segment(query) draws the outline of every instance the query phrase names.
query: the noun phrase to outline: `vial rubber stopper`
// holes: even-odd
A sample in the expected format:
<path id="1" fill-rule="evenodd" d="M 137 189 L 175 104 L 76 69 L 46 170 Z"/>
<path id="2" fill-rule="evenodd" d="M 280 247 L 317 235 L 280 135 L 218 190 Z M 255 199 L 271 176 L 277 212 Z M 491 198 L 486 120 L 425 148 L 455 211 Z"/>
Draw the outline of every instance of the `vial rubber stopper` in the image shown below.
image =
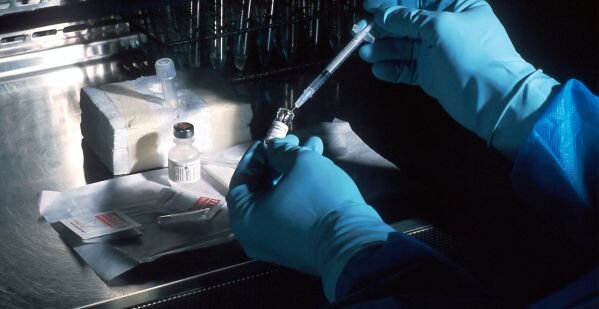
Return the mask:
<path id="1" fill-rule="evenodd" d="M 184 139 L 193 137 L 194 135 L 194 128 L 193 124 L 186 122 L 179 122 L 174 125 L 173 129 L 173 133 L 176 138 Z"/>

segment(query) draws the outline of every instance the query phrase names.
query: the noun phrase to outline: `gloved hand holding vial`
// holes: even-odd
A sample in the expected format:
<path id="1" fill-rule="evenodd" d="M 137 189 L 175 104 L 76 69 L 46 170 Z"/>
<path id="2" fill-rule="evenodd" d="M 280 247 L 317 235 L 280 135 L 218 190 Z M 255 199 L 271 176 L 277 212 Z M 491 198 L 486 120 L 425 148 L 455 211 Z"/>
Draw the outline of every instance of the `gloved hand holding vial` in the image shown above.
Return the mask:
<path id="1" fill-rule="evenodd" d="M 454 119 L 514 161 L 512 185 L 531 209 L 538 205 L 537 215 L 551 227 L 588 252 L 597 252 L 597 204 L 599 141 L 599 99 L 580 82 L 572 80 L 563 85 L 524 60 L 516 51 L 505 30 L 485 0 L 432 0 L 428 1 L 364 0 L 364 8 L 371 13 L 379 36 L 376 43 L 363 46 L 359 55 L 372 65 L 373 76 L 386 81 L 419 86 L 438 101 Z M 505 307 L 503 289 L 493 296 L 481 282 L 442 253 L 415 239 L 393 231 L 365 201 L 353 180 L 339 167 L 322 155 L 322 141 L 311 137 L 302 143 L 293 134 L 280 138 L 287 129 L 279 124 L 293 118 L 293 110 L 280 110 L 267 139 L 273 138 L 265 147 L 258 141 L 245 154 L 234 173 L 227 198 L 231 227 L 248 256 L 307 272 L 321 277 L 325 293 L 330 301 L 340 301 L 333 307 L 482 307 Z M 295 103 L 296 110 L 310 98 L 369 33 L 370 26 L 360 31 L 354 39 L 308 87 Z M 589 283 L 573 285 L 579 298 L 558 307 L 592 307 L 597 298 L 596 280 L 591 282 L 593 290 L 584 289 L 588 299 L 581 292 Z M 514 306 L 530 307 L 532 303 L 524 302 Z"/>

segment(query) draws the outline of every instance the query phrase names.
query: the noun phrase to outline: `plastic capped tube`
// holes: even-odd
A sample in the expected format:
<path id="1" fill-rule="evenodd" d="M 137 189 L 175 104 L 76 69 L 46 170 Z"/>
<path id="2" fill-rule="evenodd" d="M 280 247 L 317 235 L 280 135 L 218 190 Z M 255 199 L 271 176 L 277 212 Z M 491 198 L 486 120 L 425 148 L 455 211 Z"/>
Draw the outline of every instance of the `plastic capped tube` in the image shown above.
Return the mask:
<path id="1" fill-rule="evenodd" d="M 175 82 L 176 72 L 175 66 L 173 60 L 169 58 L 161 58 L 156 61 L 155 64 L 156 75 L 161 82 L 165 105 L 173 108 L 177 108 L 177 94 Z"/>

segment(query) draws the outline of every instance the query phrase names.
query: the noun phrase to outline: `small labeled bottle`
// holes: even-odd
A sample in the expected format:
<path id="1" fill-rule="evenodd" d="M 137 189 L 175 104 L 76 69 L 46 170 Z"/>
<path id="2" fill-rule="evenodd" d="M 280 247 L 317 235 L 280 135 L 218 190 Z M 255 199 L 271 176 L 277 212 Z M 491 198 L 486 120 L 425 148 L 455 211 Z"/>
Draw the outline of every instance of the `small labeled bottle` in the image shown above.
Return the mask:
<path id="1" fill-rule="evenodd" d="M 194 138 L 194 127 L 191 123 L 185 122 L 179 122 L 174 125 L 174 140 L 175 146 L 171 148 L 168 154 L 168 170 L 169 180 L 172 185 L 181 187 L 187 189 L 193 189 L 195 183 L 199 181 L 201 177 L 200 152 L 197 148 L 193 146 Z"/>
<path id="2" fill-rule="evenodd" d="M 291 110 L 284 108 L 278 108 L 276 116 L 268 132 L 264 141 L 267 143 L 274 138 L 284 138 L 289 130 L 292 124 L 294 118 L 294 114 Z"/>

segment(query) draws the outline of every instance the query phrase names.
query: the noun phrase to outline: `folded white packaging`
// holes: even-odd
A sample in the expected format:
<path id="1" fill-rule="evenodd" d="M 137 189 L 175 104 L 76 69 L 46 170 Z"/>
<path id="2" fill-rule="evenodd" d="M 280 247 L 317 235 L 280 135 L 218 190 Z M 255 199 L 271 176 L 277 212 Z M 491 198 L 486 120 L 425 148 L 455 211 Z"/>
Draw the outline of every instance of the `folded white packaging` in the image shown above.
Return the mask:
<path id="1" fill-rule="evenodd" d="M 215 79 L 211 78 L 204 87 L 193 86 L 189 87 L 179 80 L 177 87 L 178 106 L 174 109 L 163 103 L 162 91 L 159 80 L 154 75 L 134 80 L 94 87 L 82 88 L 80 104 L 82 114 L 81 129 L 84 140 L 114 175 L 127 174 L 167 166 L 167 154 L 172 145 L 172 127 L 174 123 L 184 121 L 193 123 L 195 128 L 195 145 L 203 152 L 212 152 L 251 140 L 250 127 L 252 112 L 250 104 L 241 101 L 223 85 L 215 85 Z"/>

